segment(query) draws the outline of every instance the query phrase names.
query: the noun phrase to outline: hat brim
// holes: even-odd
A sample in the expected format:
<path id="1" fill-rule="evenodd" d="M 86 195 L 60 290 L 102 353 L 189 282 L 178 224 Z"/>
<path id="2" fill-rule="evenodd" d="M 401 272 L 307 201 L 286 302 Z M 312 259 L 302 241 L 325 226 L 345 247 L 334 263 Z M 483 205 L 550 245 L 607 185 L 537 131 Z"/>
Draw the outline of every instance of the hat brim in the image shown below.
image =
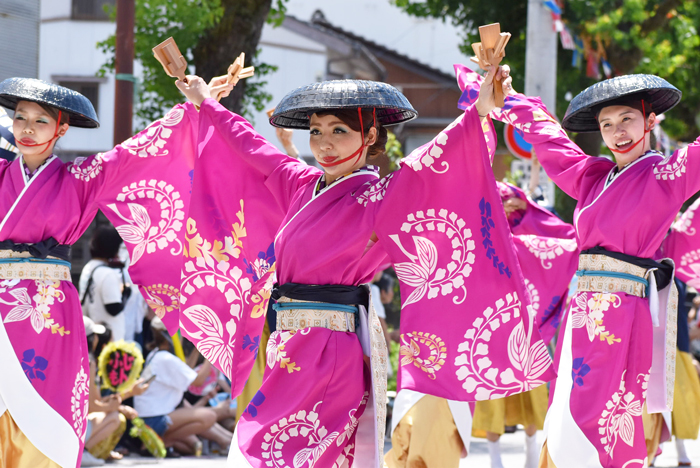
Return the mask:
<path id="1" fill-rule="evenodd" d="M 418 114 L 404 95 L 392 86 L 385 83 L 363 80 L 332 80 L 308 85 L 296 89 L 285 96 L 275 108 L 273 115 L 269 119 L 271 126 L 294 129 L 310 129 L 310 117 L 313 113 L 321 111 L 349 109 L 376 109 L 376 117 L 378 122 L 384 126 L 396 125 L 416 118 Z"/>
<path id="2" fill-rule="evenodd" d="M 563 128 L 569 131 L 578 133 L 595 132 L 600 131 L 597 119 L 597 113 L 601 108 L 619 101 L 627 101 L 637 96 L 651 102 L 651 111 L 657 114 L 661 114 L 671 109 L 681 101 L 682 92 L 663 79 L 653 75 L 625 75 L 594 84 L 575 97 L 571 102 L 562 123 Z"/>
<path id="3" fill-rule="evenodd" d="M 19 101 L 25 101 L 34 102 L 38 104 L 42 104 L 49 105 L 69 114 L 69 125 L 72 127 L 87 128 L 99 128 L 99 122 L 94 120 L 87 116 L 76 112 L 59 105 L 46 103 L 40 100 L 34 99 L 27 97 L 21 97 L 4 95 L 0 94 L 0 106 L 4 107 L 11 110 L 15 110 Z"/>
<path id="4" fill-rule="evenodd" d="M 69 124 L 74 127 L 89 128 L 99 128 L 99 120 L 92 104 L 85 96 L 71 89 L 55 84 L 32 78 L 8 78 L 0 83 L 0 105 L 14 111 L 20 101 L 27 101 L 50 106 L 65 112 L 69 117 Z"/>

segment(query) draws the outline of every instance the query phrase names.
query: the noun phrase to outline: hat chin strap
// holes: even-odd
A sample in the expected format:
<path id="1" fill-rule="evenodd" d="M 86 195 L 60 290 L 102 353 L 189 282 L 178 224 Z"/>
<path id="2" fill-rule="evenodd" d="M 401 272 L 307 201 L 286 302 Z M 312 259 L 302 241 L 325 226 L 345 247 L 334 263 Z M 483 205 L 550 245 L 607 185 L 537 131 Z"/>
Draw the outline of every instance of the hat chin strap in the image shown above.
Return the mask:
<path id="1" fill-rule="evenodd" d="M 62 115 L 62 111 L 60 109 L 59 112 L 56 124 L 54 135 L 51 139 L 44 143 L 26 144 L 18 142 L 23 146 L 27 147 L 31 147 L 46 146 L 42 151 L 46 151 L 51 143 L 58 138 L 58 132 Z"/>
<path id="2" fill-rule="evenodd" d="M 645 140 L 647 135 L 651 131 L 651 126 L 647 127 L 646 116 L 645 118 L 645 128 L 643 136 L 631 146 L 625 150 L 621 150 L 614 148 L 608 147 L 609 150 L 616 153 L 624 154 L 629 152 L 633 149 L 640 143 Z M 645 114 L 644 101 L 642 99 L 642 111 L 643 117 Z"/>
<path id="3" fill-rule="evenodd" d="M 342 164 L 350 160 L 355 157 L 357 158 L 353 163 L 353 165 L 359 162 L 362 152 L 367 145 L 365 144 L 364 133 L 364 129 L 361 108 L 358 107 L 358 114 L 360 122 L 362 143 L 360 147 L 354 152 L 349 156 L 338 161 L 331 163 L 325 164 L 319 161 L 320 165 L 325 168 L 332 167 Z M 373 108 L 373 112 L 374 126 L 376 130 L 376 108 Z"/>

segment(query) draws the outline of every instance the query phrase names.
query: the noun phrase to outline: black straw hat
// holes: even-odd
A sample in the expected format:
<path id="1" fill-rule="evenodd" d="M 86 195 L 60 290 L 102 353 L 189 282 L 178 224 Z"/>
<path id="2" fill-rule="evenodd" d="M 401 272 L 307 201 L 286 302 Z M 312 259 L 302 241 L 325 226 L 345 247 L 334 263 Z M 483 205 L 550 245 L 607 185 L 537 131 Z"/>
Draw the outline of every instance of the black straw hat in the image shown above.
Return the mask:
<path id="1" fill-rule="evenodd" d="M 296 89 L 286 95 L 276 107 L 274 113 L 270 119 L 270 124 L 277 127 L 297 129 L 308 129 L 310 125 L 309 115 L 319 110 L 350 109 L 376 109 L 376 118 L 381 125 L 386 126 L 402 123 L 417 118 L 417 113 L 405 96 L 394 87 L 386 83 L 363 80 L 333 80 L 310 84 Z"/>
<path id="2" fill-rule="evenodd" d="M 615 105 L 615 101 L 627 101 L 637 96 L 641 99 L 651 103 L 651 111 L 660 114 L 673 108 L 680 100 L 682 95 L 681 91 L 663 79 L 654 75 L 638 74 L 615 77 L 592 85 L 577 95 L 571 102 L 566 112 L 562 125 L 566 130 L 574 132 L 598 132 L 597 111 L 605 105 Z"/>
<path id="3" fill-rule="evenodd" d="M 91 128 L 99 128 L 99 121 L 92 103 L 83 95 L 70 89 L 54 84 L 45 82 L 41 80 L 28 78 L 9 78 L 0 83 L 0 105 L 14 111 L 19 101 L 29 101 L 49 105 L 67 113 L 70 118 L 70 125 L 74 127 Z"/>

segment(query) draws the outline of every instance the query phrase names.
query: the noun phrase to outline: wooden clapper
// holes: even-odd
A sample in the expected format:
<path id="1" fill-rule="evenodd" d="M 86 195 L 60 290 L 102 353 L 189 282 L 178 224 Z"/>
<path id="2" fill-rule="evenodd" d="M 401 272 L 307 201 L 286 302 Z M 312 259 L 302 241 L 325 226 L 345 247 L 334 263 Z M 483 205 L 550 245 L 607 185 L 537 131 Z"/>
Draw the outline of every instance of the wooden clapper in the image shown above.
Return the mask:
<path id="1" fill-rule="evenodd" d="M 170 37 L 152 49 L 154 56 L 161 64 L 168 75 L 187 82 L 186 76 L 187 62 L 180 52 L 178 47 L 173 38 Z M 227 82 L 235 86 L 239 80 L 254 76 L 254 67 L 244 67 L 245 53 L 241 53 L 228 68 L 227 75 Z M 218 94 L 217 100 L 221 100 L 221 94 Z"/>
<path id="2" fill-rule="evenodd" d="M 505 32 L 500 32 L 500 23 L 494 23 L 488 25 L 480 26 L 479 30 L 481 41 L 480 43 L 472 43 L 472 47 L 476 56 L 470 59 L 477 64 L 483 69 L 488 65 L 498 67 L 505 55 L 505 47 L 512 34 Z M 497 107 L 504 107 L 504 97 L 502 87 L 499 80 L 498 84 L 494 83 L 494 95 Z"/>

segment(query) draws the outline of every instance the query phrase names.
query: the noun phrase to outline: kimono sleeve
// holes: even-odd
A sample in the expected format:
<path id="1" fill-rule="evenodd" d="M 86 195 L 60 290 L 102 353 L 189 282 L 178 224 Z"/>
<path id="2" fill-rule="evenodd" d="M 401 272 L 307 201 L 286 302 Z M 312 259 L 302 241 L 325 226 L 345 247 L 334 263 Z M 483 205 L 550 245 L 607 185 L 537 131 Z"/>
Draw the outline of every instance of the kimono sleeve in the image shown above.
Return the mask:
<path id="1" fill-rule="evenodd" d="M 100 209 L 115 226 L 129 251 L 130 259 L 129 274 L 134 283 L 139 285 L 145 299 L 163 321 L 172 335 L 178 328 L 179 291 L 186 218 L 189 202 L 194 163 L 198 115 L 192 104 L 177 105 L 162 118 L 110 151 L 86 158 L 77 158 L 68 170 L 75 178 L 75 185 L 87 211 Z"/>
<path id="2" fill-rule="evenodd" d="M 653 173 L 656 183 L 666 188 L 668 192 L 673 193 L 677 201 L 681 203 L 688 199 L 693 195 L 700 190 L 700 137 L 696 141 L 683 148 L 677 150 L 670 156 L 653 165 Z"/>
<path id="3" fill-rule="evenodd" d="M 237 163 L 244 163 L 247 170 L 254 170 L 264 177 L 264 182 L 268 190 L 277 200 L 282 211 L 286 213 L 292 198 L 298 189 L 310 180 L 324 174 L 321 170 L 280 152 L 277 148 L 258 134 L 247 120 L 225 108 L 214 99 L 207 99 L 202 104 L 200 111 L 202 115 L 206 116 L 202 121 L 201 131 L 212 132 L 215 128 L 227 151 L 221 159 L 222 164 L 232 163 L 228 158 L 238 158 Z"/>
<path id="4" fill-rule="evenodd" d="M 676 268 L 675 274 L 680 280 L 697 289 L 700 288 L 700 214 L 698 210 L 700 206 L 700 198 L 688 208 L 672 226 L 657 255 L 658 258 L 669 258 L 673 260 Z"/>
<path id="5" fill-rule="evenodd" d="M 532 145 L 547 174 L 560 188 L 574 199 L 578 199 L 581 193 L 585 193 L 589 187 L 606 175 L 614 167 L 614 163 L 604 158 L 594 157 L 585 154 L 576 144 L 572 142 L 556 120 L 547 110 L 539 98 L 532 98 L 519 94 L 515 96 L 507 96 L 503 109 L 495 108 L 490 115 L 495 119 L 510 125 L 521 131 L 525 140 Z M 455 65 L 459 85 L 463 92 L 458 105 L 462 108 L 476 101 L 480 87 L 481 77 L 475 73 L 465 71 L 465 66 Z"/>
<path id="6" fill-rule="evenodd" d="M 195 344 L 203 356 L 230 378 L 233 397 L 241 393 L 256 358 L 272 286 L 276 280 L 274 239 L 295 193 L 305 184 L 319 176 L 321 172 L 281 153 L 257 133 L 247 121 L 224 108 L 214 100 L 206 99 L 200 108 L 198 150 L 186 234 L 181 285 L 181 302 L 180 325 L 183 335 Z"/>
<path id="7" fill-rule="evenodd" d="M 510 235 L 510 231 L 490 165 L 488 149 L 476 109 L 471 106 L 433 140 L 408 156 L 388 183 L 376 217 L 375 232 L 392 262 L 400 282 L 402 305 L 399 387 L 458 401 L 470 401 L 500 398 L 532 389 L 555 377 L 550 358 L 537 330 Z"/>
<path id="8" fill-rule="evenodd" d="M 517 257 L 523 273 L 529 300 L 536 315 L 536 324 L 544 342 L 548 344 L 555 334 L 560 322 L 562 307 L 567 295 L 570 282 L 577 268 L 579 251 L 573 226 L 563 221 L 528 198 L 522 190 L 512 185 L 498 182 L 498 187 L 503 201 L 516 197 L 526 201 L 526 209 L 512 212 L 508 218 Z"/>

